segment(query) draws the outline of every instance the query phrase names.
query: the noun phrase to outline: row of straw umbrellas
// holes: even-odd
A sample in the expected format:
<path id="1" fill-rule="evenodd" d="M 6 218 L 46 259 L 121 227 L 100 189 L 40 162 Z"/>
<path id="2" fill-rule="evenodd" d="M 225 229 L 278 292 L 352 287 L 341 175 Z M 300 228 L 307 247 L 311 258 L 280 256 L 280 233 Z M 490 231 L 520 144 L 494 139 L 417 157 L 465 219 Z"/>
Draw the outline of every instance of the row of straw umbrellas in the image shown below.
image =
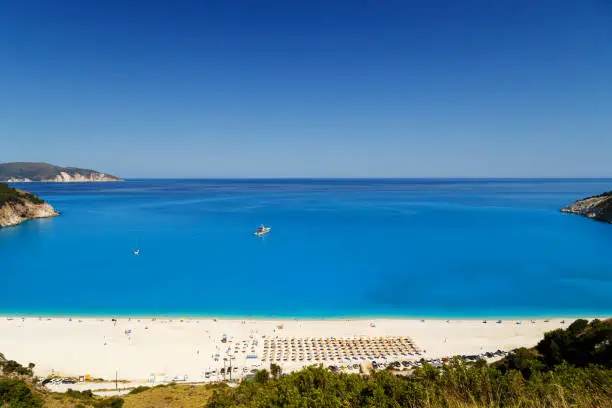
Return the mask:
<path id="1" fill-rule="evenodd" d="M 417 356 L 421 354 L 421 350 L 415 345 L 409 337 L 394 336 L 386 337 L 375 337 L 337 338 L 332 337 L 326 338 L 274 338 L 264 340 L 264 347 L 262 359 L 266 361 L 316 361 L 365 360 L 372 360 L 382 358 L 408 356 Z"/>

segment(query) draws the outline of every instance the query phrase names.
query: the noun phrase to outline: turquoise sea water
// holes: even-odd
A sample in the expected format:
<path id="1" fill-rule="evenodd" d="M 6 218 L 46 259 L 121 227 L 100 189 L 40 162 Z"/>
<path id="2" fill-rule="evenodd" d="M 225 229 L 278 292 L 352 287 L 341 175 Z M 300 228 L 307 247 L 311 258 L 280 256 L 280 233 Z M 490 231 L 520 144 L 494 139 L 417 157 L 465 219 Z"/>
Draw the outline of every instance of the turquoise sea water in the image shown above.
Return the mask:
<path id="1" fill-rule="evenodd" d="M 612 315 L 612 226 L 557 211 L 563 206 L 585 196 L 612 190 L 612 180 L 436 180 L 131 180 L 124 183 L 73 184 L 29 184 L 20 186 L 41 195 L 63 213 L 60 217 L 28 222 L 20 226 L 0 230 L 1 290 L 0 313 L 331 317 L 348 316 L 442 316 L 446 317 Z M 263 222 L 273 228 L 266 238 L 257 238 L 251 233 Z M 140 256 L 132 253 L 139 246 Z"/>

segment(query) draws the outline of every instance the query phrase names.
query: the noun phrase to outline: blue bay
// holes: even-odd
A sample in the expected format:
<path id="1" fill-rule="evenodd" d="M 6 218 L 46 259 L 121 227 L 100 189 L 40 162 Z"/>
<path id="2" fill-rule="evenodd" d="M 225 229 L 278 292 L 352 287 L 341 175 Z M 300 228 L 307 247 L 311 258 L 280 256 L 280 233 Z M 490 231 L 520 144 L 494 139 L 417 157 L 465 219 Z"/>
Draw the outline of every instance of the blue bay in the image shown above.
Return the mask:
<path id="1" fill-rule="evenodd" d="M 130 180 L 123 183 L 64 184 L 30 183 L 18 186 L 38 194 L 63 213 L 58 218 L 29 221 L 19 226 L 0 230 L 1 284 L 0 313 L 49 314 L 84 314 L 331 317 L 352 316 L 430 316 L 459 317 L 611 315 L 612 307 L 612 226 L 559 212 L 560 207 L 586 196 L 612 190 L 612 179 L 558 180 L 444 180 Z M 261 222 L 272 227 L 271 233 L 261 239 L 252 235 Z M 141 255 L 132 254 L 138 246 Z"/>

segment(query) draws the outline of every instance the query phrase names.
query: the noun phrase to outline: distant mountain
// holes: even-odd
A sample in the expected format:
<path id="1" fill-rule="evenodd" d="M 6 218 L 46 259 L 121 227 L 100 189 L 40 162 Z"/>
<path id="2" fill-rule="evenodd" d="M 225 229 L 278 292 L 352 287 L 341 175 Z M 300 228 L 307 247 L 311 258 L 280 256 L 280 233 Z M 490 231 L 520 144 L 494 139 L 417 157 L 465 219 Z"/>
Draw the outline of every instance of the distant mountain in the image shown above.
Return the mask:
<path id="1" fill-rule="evenodd" d="M 122 179 L 114 176 L 88 169 L 84 169 L 72 167 L 62 167 L 44 163 L 17 162 L 0 164 L 0 181 L 7 182 L 95 182 L 122 181 Z"/>
<path id="2" fill-rule="evenodd" d="M 578 201 L 562 209 L 562 212 L 570 213 L 582 215 L 595 220 L 612 223 L 612 191 L 610 191 L 600 195 L 586 198 Z"/>
<path id="3" fill-rule="evenodd" d="M 53 207 L 35 195 L 21 190 L 9 187 L 8 184 L 0 183 L 0 227 L 13 226 L 29 219 L 50 217 L 58 215 Z"/>

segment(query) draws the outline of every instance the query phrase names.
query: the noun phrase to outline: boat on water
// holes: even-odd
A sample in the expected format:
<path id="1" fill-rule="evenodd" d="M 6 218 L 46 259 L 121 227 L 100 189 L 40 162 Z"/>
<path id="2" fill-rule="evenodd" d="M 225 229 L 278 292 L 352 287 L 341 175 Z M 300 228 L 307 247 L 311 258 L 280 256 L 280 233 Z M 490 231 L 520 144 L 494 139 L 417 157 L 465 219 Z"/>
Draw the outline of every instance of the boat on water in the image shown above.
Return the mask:
<path id="1" fill-rule="evenodd" d="M 269 227 L 265 227 L 262 223 L 259 228 L 254 232 L 254 235 L 258 236 L 262 236 L 269 233 L 271 230 L 271 228 Z"/>
<path id="2" fill-rule="evenodd" d="M 140 251 L 140 239 L 138 236 L 137 243 L 137 244 L 134 251 L 133 252 L 134 255 L 139 255 Z"/>

